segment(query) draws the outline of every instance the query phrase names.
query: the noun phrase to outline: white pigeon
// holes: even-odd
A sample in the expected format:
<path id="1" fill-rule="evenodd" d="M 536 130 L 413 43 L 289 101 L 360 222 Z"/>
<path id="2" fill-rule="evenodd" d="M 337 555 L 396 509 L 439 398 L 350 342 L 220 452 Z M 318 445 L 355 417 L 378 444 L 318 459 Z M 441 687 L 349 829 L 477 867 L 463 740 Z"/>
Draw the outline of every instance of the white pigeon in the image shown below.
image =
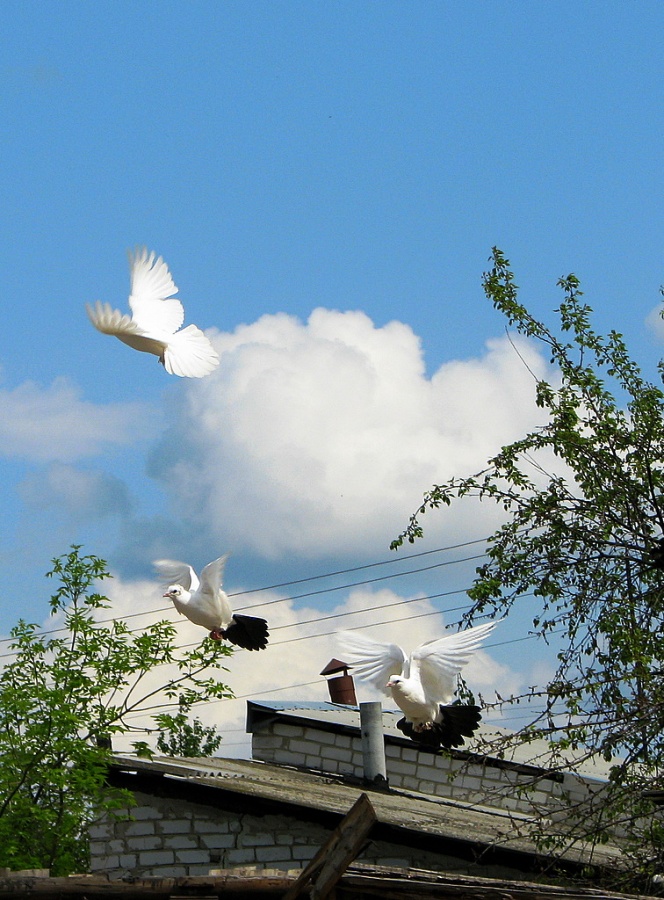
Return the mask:
<path id="1" fill-rule="evenodd" d="M 216 640 L 224 639 L 247 650 L 260 650 L 266 647 L 269 634 L 266 619 L 233 613 L 228 597 L 221 587 L 227 554 L 204 566 L 200 581 L 192 567 L 185 563 L 166 559 L 157 560 L 153 563 L 160 577 L 168 583 L 167 591 L 162 595 L 171 599 L 179 613 L 185 616 L 195 624 L 210 630 L 210 637 Z"/>
<path id="2" fill-rule="evenodd" d="M 110 304 L 97 301 L 94 306 L 86 304 L 87 313 L 93 325 L 102 333 L 113 335 L 135 349 L 156 355 L 168 373 L 184 377 L 200 378 L 210 373 L 219 364 L 219 358 L 208 338 L 195 324 L 180 330 L 185 315 L 181 301 L 173 296 L 178 291 L 167 266 L 161 257 L 143 247 L 129 253 L 131 292 L 129 298 L 130 316 L 112 308 Z"/>
<path id="3" fill-rule="evenodd" d="M 414 649 L 409 658 L 401 647 L 393 643 L 377 641 L 357 632 L 345 631 L 339 633 L 343 658 L 355 671 L 356 675 L 392 698 L 405 715 L 397 723 L 397 727 L 413 740 L 432 748 L 461 746 L 465 737 L 471 737 L 481 721 L 480 709 L 476 706 L 453 703 L 459 673 L 497 623 L 490 622 L 427 642 Z"/>

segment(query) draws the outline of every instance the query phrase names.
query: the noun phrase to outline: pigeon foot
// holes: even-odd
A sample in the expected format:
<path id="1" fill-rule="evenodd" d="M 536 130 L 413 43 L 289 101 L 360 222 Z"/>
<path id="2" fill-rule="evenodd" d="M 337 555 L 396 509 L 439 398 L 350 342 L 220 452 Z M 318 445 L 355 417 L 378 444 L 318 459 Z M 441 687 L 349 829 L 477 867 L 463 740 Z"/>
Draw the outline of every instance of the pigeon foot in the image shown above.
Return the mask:
<path id="1" fill-rule="evenodd" d="M 224 633 L 214 628 L 209 635 L 210 638 L 217 641 L 221 641 L 224 637 Z"/>
<path id="2" fill-rule="evenodd" d="M 423 723 L 417 724 L 413 726 L 413 730 L 418 733 L 426 732 L 432 730 L 433 726 L 433 722 L 425 722 Z"/>

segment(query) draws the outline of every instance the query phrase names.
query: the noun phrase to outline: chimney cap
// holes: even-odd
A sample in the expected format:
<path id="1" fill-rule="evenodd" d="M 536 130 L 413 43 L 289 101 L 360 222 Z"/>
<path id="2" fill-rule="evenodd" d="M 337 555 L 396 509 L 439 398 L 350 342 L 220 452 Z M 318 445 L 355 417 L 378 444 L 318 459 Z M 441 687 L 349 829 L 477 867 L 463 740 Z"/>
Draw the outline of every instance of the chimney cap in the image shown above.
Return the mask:
<path id="1" fill-rule="evenodd" d="M 334 658 L 333 658 L 319 674 L 325 676 L 343 672 L 347 674 L 347 669 L 352 668 L 349 664 Z"/>

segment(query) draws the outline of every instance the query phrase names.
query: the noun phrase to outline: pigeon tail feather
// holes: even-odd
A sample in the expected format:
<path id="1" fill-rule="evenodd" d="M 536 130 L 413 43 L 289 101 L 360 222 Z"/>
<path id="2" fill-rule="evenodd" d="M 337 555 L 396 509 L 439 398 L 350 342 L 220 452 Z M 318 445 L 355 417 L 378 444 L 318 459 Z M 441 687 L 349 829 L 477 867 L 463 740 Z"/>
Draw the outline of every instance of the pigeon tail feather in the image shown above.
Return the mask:
<path id="1" fill-rule="evenodd" d="M 227 628 L 220 632 L 225 639 L 244 649 L 251 650 L 258 650 L 263 649 L 267 646 L 269 634 L 267 621 L 263 618 L 234 614 L 230 624 Z"/>
<path id="2" fill-rule="evenodd" d="M 167 372 L 183 377 L 202 377 L 212 372 L 219 362 L 219 357 L 206 335 L 195 325 L 190 325 L 170 337 L 164 355 L 163 363 Z"/>
<path id="3" fill-rule="evenodd" d="M 413 724 L 404 717 L 397 722 L 397 726 L 405 735 L 421 745 L 433 749 L 459 747 L 465 743 L 464 737 L 472 737 L 481 722 L 480 706 L 454 704 L 448 706 L 440 705 L 440 722 L 431 723 L 430 727 L 421 731 L 416 731 Z"/>

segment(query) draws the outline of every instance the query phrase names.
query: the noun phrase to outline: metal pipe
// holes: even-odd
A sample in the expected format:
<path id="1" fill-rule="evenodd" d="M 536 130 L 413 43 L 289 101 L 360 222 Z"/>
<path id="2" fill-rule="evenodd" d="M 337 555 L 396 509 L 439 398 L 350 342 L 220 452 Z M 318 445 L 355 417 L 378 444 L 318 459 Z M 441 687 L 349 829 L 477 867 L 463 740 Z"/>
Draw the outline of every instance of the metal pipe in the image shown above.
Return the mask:
<path id="1" fill-rule="evenodd" d="M 378 787 L 388 787 L 382 715 L 382 704 L 378 702 L 364 702 L 359 704 L 364 776 L 365 783 Z"/>

